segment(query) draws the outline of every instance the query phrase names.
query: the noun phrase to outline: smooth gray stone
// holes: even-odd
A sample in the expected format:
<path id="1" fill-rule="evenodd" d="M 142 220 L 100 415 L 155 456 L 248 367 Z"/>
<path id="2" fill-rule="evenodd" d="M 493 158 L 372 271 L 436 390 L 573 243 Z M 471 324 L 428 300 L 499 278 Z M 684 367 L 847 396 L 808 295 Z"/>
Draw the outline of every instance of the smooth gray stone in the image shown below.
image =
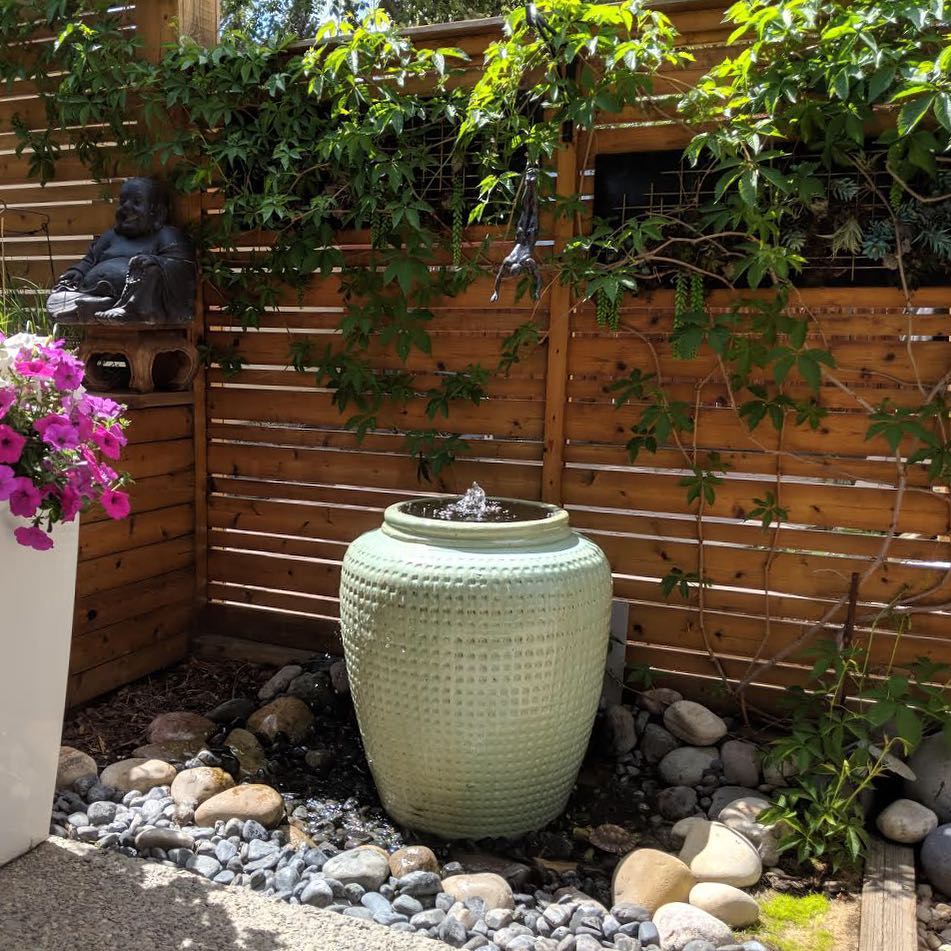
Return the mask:
<path id="1" fill-rule="evenodd" d="M 207 878 L 211 879 L 222 870 L 221 865 L 215 858 L 205 855 L 194 855 L 187 861 L 185 866 L 187 870 L 194 872 Z"/>
<path id="2" fill-rule="evenodd" d="M 333 901 L 333 892 L 330 886 L 322 879 L 312 879 L 305 887 L 303 891 L 300 895 L 301 904 L 305 904 L 320 908 L 327 908 Z"/>

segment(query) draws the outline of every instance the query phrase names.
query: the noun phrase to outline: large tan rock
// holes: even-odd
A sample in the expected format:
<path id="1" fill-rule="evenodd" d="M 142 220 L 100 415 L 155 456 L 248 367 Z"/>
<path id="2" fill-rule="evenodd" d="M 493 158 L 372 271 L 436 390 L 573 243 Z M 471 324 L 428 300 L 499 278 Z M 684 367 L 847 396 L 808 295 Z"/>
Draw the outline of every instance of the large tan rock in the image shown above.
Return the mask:
<path id="1" fill-rule="evenodd" d="M 280 793 L 268 786 L 261 784 L 248 784 L 231 788 L 220 793 L 200 804 L 195 812 L 195 824 L 199 826 L 213 826 L 217 820 L 227 821 L 232 818 L 257 821 L 267 828 L 274 828 L 280 824 L 284 816 L 284 801 Z"/>
<path id="2" fill-rule="evenodd" d="M 214 767 L 198 767 L 184 770 L 177 775 L 171 785 L 171 796 L 177 804 L 190 806 L 193 808 L 218 794 L 233 787 L 234 779 L 222 769 Z"/>
<path id="3" fill-rule="evenodd" d="M 280 734 L 285 735 L 291 743 L 301 742 L 314 723 L 315 719 L 310 709 L 302 700 L 292 696 L 281 696 L 257 711 L 248 718 L 247 725 L 249 730 L 272 741 Z"/>
<path id="4" fill-rule="evenodd" d="M 439 872 L 439 862 L 432 850 L 425 846 L 415 845 L 402 848 L 391 854 L 388 858 L 391 875 L 400 878 L 415 871 Z"/>
<path id="5" fill-rule="evenodd" d="M 755 899 L 747 893 L 733 886 L 715 882 L 703 882 L 697 884 L 690 892 L 689 903 L 709 913 L 732 928 L 744 928 L 753 924 L 759 918 L 759 908 Z"/>
<path id="6" fill-rule="evenodd" d="M 147 731 L 148 742 L 157 744 L 187 742 L 203 743 L 216 728 L 214 722 L 205 717 L 186 711 L 174 711 L 159 715 L 150 724 Z"/>
<path id="7" fill-rule="evenodd" d="M 56 790 L 67 789 L 77 780 L 89 777 L 98 778 L 98 766 L 91 756 L 77 749 L 67 746 L 61 746 L 60 751 L 57 770 L 56 785 Z"/>
<path id="8" fill-rule="evenodd" d="M 660 906 L 673 902 L 686 902 L 696 879 L 688 866 L 678 858 L 661 851 L 647 848 L 635 850 L 623 858 L 616 867 L 612 883 L 613 904 L 630 903 L 646 908 L 652 915 Z"/>
<path id="9" fill-rule="evenodd" d="M 725 736 L 727 729 L 725 722 L 718 716 L 702 705 L 692 701 L 680 700 L 667 707 L 663 714 L 664 726 L 676 737 L 688 744 L 699 747 L 713 746 Z"/>
<path id="10" fill-rule="evenodd" d="M 102 784 L 124 791 L 138 790 L 144 794 L 156 787 L 170 785 L 176 776 L 176 769 L 168 763 L 156 759 L 130 758 L 107 766 L 101 773 L 100 780 Z"/>
<path id="11" fill-rule="evenodd" d="M 515 909 L 513 892 L 505 879 L 493 873 L 475 873 L 450 876 L 442 880 L 442 890 L 463 904 L 469 897 L 481 897 L 486 903 L 486 910 L 497 909 Z"/>
<path id="12" fill-rule="evenodd" d="M 242 778 L 250 777 L 262 769 L 266 763 L 266 754 L 260 742 L 254 734 L 245 729 L 237 728 L 230 731 L 225 740 L 225 745 L 231 749 L 239 763 Z"/>
<path id="13" fill-rule="evenodd" d="M 755 846 L 742 835 L 719 822 L 693 823 L 687 833 L 679 858 L 687 864 L 698 882 L 717 882 L 742 888 L 756 885 L 762 874 L 762 862 Z"/>

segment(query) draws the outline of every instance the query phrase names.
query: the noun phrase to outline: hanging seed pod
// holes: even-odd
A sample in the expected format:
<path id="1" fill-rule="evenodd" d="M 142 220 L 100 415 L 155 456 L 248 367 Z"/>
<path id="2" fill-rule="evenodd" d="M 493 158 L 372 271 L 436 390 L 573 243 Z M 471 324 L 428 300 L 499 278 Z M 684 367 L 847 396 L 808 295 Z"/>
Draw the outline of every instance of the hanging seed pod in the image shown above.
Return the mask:
<path id="1" fill-rule="evenodd" d="M 453 183 L 453 189 L 451 198 L 452 226 L 451 242 L 452 262 L 454 267 L 459 267 L 462 262 L 462 236 L 464 224 L 464 182 L 461 175 L 455 175 Z"/>
<path id="2" fill-rule="evenodd" d="M 619 325 L 619 299 L 617 295 L 613 300 L 603 289 L 599 288 L 595 293 L 594 298 L 596 314 L 596 321 L 599 326 L 608 328 L 613 332 L 617 332 Z"/>
<path id="3" fill-rule="evenodd" d="M 675 277 L 674 288 L 674 326 L 676 329 L 688 309 L 689 281 L 688 274 L 684 271 L 678 271 Z"/>

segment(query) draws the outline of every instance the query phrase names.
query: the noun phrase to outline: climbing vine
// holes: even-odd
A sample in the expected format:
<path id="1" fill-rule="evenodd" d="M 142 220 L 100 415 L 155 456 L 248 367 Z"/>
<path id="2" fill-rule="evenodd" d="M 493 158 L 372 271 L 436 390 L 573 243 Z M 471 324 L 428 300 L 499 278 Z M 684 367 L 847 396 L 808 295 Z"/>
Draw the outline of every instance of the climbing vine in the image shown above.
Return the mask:
<path id="1" fill-rule="evenodd" d="M 867 414 L 867 438 L 883 438 L 894 456 L 898 488 L 892 521 L 865 579 L 885 561 L 906 491 L 909 467 L 924 465 L 933 484 L 951 482 L 945 379 L 929 387 L 919 380 L 919 405 L 871 404 L 840 380 L 831 350 L 816 344 L 813 319 L 797 294 L 815 260 L 826 262 L 819 281 L 844 274 L 857 255 L 881 268 L 904 291 L 910 315 L 914 286 L 945 277 L 951 260 L 951 50 L 941 2 L 744 0 L 729 9 L 737 50 L 696 84 L 663 100 L 652 97 L 654 75 L 690 63 L 667 16 L 635 0 L 618 5 L 556 0 L 510 14 L 503 37 L 488 47 L 478 80 L 469 83 L 467 54 L 456 48 L 416 48 L 378 11 L 361 23 L 342 21 L 323 25 L 310 48 L 254 43 L 234 32 L 210 50 L 184 39 L 155 64 L 135 58 L 136 41 L 113 4 L 49 0 L 37 16 L 59 39 L 0 59 L 0 78 L 33 80 L 44 93 L 48 120 L 43 130 L 14 118 L 20 151 L 39 180 L 52 179 L 64 154 L 76 155 L 99 177 L 108 176 L 119 156 L 166 164 L 179 191 L 208 191 L 220 205 L 202 233 L 203 271 L 234 325 L 251 327 L 291 289 L 303 297 L 311 274 L 338 275 L 345 307 L 334 347 L 295 342 L 287 361 L 326 389 L 358 438 L 378 429 L 388 409 L 422 399 L 429 427 L 402 433 L 423 478 L 433 478 L 468 446 L 441 426 L 458 402 L 481 403 L 493 374 L 508 372 L 545 334 L 530 322 L 505 339 L 497 365 L 444 372 L 423 392 L 406 370 L 371 367 L 368 349 L 377 340 L 405 363 L 414 352 L 430 354 L 433 301 L 458 294 L 492 268 L 491 239 L 507 235 L 523 169 L 532 164 L 551 170 L 557 150 L 609 114 L 649 109 L 693 133 L 684 158 L 693 183 L 678 207 L 625 218 L 592 218 L 545 263 L 547 280 L 568 283 L 579 306 L 592 302 L 599 327 L 625 330 L 624 299 L 637 291 L 670 287 L 674 296 L 673 354 L 682 361 L 709 355 L 731 406 L 756 441 L 757 430 L 817 429 L 827 415 L 822 386 L 836 386 Z M 631 461 L 671 447 L 682 456 L 686 499 L 697 515 L 699 564 L 674 567 L 663 581 L 664 593 L 704 598 L 703 512 L 715 503 L 729 460 L 698 447 L 699 396 L 685 400 L 666 385 L 652 344 L 656 373 L 635 372 L 614 384 L 615 404 L 639 406 L 627 446 Z M 773 539 L 787 515 L 778 468 L 775 487 L 754 497 L 746 511 Z M 578 193 L 553 195 L 551 175 L 541 175 L 542 210 L 548 221 L 580 220 L 584 205 Z M 0 3 L 0 34 L 9 52 L 38 26 L 21 22 L 21 4 Z M 738 689 L 807 640 L 843 607 L 843 599 L 795 643 L 751 668 Z M 723 287 L 735 292 L 733 306 L 716 310 L 707 306 L 709 291 Z M 242 355 L 205 352 L 230 372 L 241 372 Z M 927 591 L 892 606 L 912 613 Z M 366 247 L 359 255 L 339 250 L 343 237 Z"/>

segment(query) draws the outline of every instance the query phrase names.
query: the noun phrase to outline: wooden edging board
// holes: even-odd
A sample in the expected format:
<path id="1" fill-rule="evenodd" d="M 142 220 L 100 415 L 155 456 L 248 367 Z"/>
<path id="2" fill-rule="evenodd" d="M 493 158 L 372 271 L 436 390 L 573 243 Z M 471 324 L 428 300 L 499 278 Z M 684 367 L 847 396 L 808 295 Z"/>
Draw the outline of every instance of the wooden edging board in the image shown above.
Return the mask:
<path id="1" fill-rule="evenodd" d="M 910 847 L 873 838 L 867 852 L 861 902 L 861 919 L 858 951 L 917 951 L 918 944 L 916 924 L 916 896 L 914 854 Z"/>

